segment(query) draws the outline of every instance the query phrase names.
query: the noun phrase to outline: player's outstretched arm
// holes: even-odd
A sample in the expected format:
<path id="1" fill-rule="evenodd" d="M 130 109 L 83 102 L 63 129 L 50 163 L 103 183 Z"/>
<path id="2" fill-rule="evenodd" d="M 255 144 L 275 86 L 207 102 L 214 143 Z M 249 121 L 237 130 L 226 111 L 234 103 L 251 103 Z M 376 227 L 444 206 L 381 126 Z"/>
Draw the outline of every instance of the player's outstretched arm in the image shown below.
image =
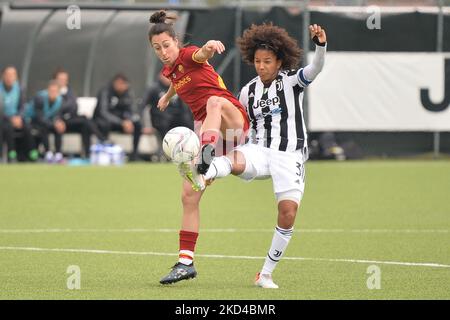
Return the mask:
<path id="1" fill-rule="evenodd" d="M 219 53 L 220 54 L 225 51 L 225 47 L 221 41 L 213 40 L 209 40 L 203 47 L 194 54 L 194 60 L 200 62 L 204 62 L 213 57 L 215 52 Z"/>
<path id="2" fill-rule="evenodd" d="M 164 111 L 167 107 L 170 101 L 170 100 L 176 93 L 175 88 L 174 90 L 173 84 L 170 84 L 170 86 L 167 92 L 160 98 L 158 102 L 157 107 L 159 110 Z"/>
<path id="3" fill-rule="evenodd" d="M 325 60 L 325 56 L 327 40 L 325 30 L 320 25 L 314 24 L 309 26 L 309 29 L 311 38 L 316 45 L 315 53 L 312 62 L 303 69 L 303 73 L 305 77 L 308 81 L 313 81 L 316 77 L 321 71 L 323 67 Z"/>

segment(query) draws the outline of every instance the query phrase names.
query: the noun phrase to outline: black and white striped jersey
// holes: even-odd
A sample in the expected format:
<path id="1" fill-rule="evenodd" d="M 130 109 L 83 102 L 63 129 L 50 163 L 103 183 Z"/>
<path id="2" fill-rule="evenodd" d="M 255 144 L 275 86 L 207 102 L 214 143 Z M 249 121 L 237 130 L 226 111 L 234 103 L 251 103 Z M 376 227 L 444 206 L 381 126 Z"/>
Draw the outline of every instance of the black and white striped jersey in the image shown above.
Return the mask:
<path id="1" fill-rule="evenodd" d="M 304 70 L 302 67 L 300 70 L 280 71 L 277 77 L 269 86 L 265 86 L 258 76 L 245 85 L 240 93 L 239 99 L 242 104 L 247 110 L 248 115 L 250 122 L 250 132 L 249 137 L 251 142 L 266 147 L 282 151 L 293 152 L 307 146 L 307 135 L 302 105 L 304 88 L 306 88 L 311 82 L 306 79 L 304 75 Z"/>

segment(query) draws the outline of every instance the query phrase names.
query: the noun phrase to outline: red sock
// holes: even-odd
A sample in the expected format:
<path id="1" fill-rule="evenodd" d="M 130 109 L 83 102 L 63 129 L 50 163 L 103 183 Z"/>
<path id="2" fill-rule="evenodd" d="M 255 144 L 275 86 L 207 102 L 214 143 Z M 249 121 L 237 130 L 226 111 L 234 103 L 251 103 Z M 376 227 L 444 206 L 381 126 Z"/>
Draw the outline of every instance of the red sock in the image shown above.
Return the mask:
<path id="1" fill-rule="evenodd" d="M 206 144 L 212 144 L 215 148 L 220 137 L 220 132 L 216 130 L 212 129 L 214 130 L 207 130 L 201 134 L 201 144 L 202 146 Z"/>
<path id="2" fill-rule="evenodd" d="M 192 264 L 193 261 L 196 242 L 199 233 L 181 230 L 180 229 L 179 236 L 179 262 L 188 265 Z"/>

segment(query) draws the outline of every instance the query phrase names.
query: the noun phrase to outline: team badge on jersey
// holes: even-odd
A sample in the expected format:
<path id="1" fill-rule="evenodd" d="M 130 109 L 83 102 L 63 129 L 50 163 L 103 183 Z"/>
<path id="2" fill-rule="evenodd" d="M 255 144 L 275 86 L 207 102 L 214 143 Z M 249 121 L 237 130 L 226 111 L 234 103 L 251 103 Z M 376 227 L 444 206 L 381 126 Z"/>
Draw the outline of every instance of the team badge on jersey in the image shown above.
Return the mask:
<path id="1" fill-rule="evenodd" d="M 183 65 L 179 64 L 181 65 L 178 65 L 178 71 L 182 73 L 184 73 L 184 69 Z"/>
<path id="2" fill-rule="evenodd" d="M 283 83 L 282 79 L 278 79 L 276 82 L 276 87 L 277 91 L 282 91 L 283 89 Z"/>

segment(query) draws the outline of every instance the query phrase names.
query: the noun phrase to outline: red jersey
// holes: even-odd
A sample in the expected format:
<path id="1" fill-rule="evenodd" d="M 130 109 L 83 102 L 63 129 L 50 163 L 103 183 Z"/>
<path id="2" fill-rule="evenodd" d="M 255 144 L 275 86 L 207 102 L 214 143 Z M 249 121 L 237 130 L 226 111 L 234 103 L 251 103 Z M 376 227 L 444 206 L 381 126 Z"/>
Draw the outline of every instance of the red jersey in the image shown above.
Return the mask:
<path id="1" fill-rule="evenodd" d="M 179 56 L 172 67 L 165 65 L 162 70 L 162 74 L 170 80 L 179 98 L 189 106 L 192 111 L 195 120 L 203 122 L 206 116 L 206 106 L 208 98 L 212 96 L 217 96 L 225 98 L 235 105 L 242 113 L 246 122 L 248 121 L 244 107 L 240 103 L 226 87 L 222 79 L 208 62 L 200 62 L 195 60 L 194 55 L 200 48 L 195 46 L 189 46 L 180 49 Z"/>

